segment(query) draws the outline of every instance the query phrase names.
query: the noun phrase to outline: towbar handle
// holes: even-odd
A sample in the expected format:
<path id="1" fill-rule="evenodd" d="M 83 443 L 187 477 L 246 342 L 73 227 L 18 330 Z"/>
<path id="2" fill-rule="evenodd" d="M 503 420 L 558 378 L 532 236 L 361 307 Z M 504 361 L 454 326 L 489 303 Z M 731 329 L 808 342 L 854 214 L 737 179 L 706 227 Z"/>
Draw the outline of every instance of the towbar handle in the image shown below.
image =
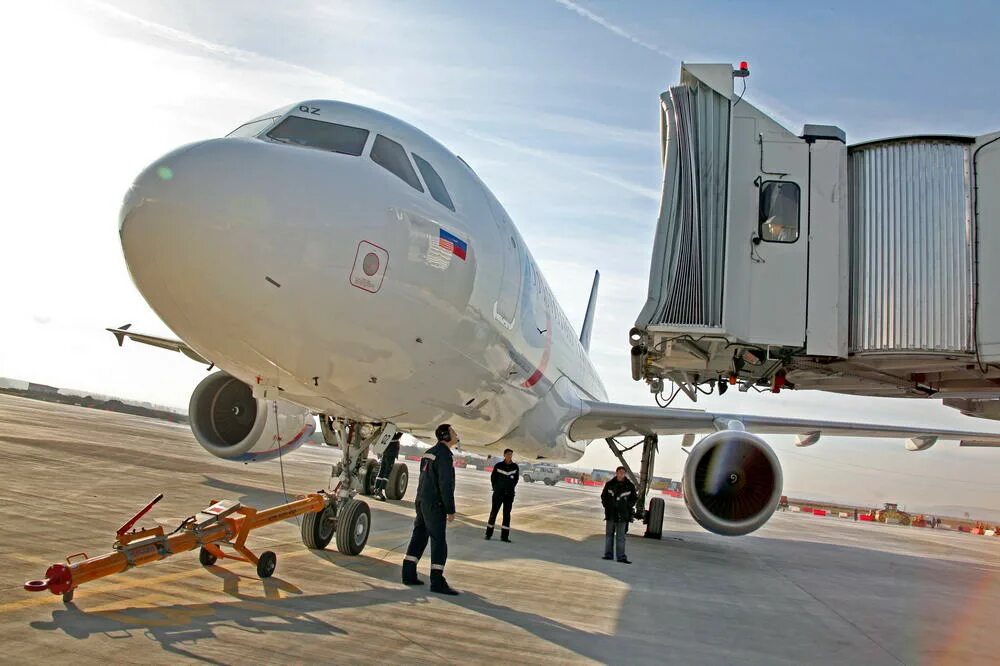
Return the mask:
<path id="1" fill-rule="evenodd" d="M 116 531 L 116 535 L 120 537 L 127 533 L 141 518 L 153 508 L 153 506 L 163 499 L 164 495 L 161 493 L 149 502 Z"/>

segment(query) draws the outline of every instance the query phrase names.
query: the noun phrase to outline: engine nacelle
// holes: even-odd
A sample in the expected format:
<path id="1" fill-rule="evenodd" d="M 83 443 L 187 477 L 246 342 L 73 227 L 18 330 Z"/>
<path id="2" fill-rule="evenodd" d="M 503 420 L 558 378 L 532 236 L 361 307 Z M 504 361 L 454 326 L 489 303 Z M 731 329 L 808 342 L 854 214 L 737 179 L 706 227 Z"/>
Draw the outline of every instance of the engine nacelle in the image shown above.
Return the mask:
<path id="1" fill-rule="evenodd" d="M 308 410 L 283 401 L 277 401 L 277 418 L 272 402 L 254 398 L 250 386 L 220 370 L 204 378 L 194 390 L 189 403 L 189 422 L 194 435 L 199 444 L 214 456 L 241 462 L 265 461 L 290 452 L 302 445 L 315 431 L 315 421 Z"/>
<path id="2" fill-rule="evenodd" d="M 780 463 L 771 448 L 760 438 L 747 432 L 738 430 L 725 430 L 706 436 L 691 451 L 686 462 L 682 484 L 684 500 L 693 518 L 704 528 L 714 533 L 731 536 L 748 534 L 761 527 L 773 514 L 780 500 L 782 489 L 782 475 Z"/>

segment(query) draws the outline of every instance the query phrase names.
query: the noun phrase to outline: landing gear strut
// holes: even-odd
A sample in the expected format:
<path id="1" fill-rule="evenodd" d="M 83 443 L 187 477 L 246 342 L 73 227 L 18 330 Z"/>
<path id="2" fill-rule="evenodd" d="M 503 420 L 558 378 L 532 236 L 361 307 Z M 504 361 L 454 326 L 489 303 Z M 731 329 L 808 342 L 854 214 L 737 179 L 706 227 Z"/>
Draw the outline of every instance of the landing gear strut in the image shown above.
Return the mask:
<path id="1" fill-rule="evenodd" d="M 391 424 L 369 424 L 351 421 L 335 420 L 322 415 L 320 420 L 325 443 L 332 446 L 339 446 L 342 451 L 342 461 L 332 467 L 330 483 L 333 501 L 325 511 L 307 517 L 302 524 L 302 540 L 307 547 L 323 549 L 335 536 L 339 552 L 348 555 L 359 555 L 364 548 L 370 533 L 371 515 L 369 506 L 364 501 L 354 498 L 359 494 L 369 494 L 375 472 L 368 460 L 369 450 L 374 446 L 380 446 L 389 441 L 396 432 L 396 427 Z"/>
<path id="2" fill-rule="evenodd" d="M 612 452 L 618 459 L 637 489 L 637 494 L 634 512 L 635 517 L 641 519 L 647 527 L 643 537 L 659 539 L 662 537 L 662 527 L 665 505 L 664 501 L 660 496 L 650 499 L 648 510 L 646 506 L 646 498 L 652 485 L 655 458 L 658 450 L 658 438 L 655 434 L 645 436 L 642 441 L 642 454 L 640 471 L 638 479 L 623 455 L 639 444 L 624 448 L 613 438 L 607 438 L 607 442 Z"/>

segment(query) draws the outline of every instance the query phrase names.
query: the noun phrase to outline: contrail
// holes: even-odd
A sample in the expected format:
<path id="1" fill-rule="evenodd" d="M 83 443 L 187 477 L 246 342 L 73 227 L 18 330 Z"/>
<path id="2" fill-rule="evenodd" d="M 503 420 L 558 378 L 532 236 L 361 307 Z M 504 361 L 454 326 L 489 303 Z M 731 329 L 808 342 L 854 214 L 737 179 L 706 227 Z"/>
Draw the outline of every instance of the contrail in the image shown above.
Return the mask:
<path id="1" fill-rule="evenodd" d="M 554 0 L 555 2 L 585 18 L 601 26 L 607 30 L 647 50 L 670 59 L 679 61 L 682 59 L 674 54 L 663 50 L 657 46 L 641 39 L 624 29 L 612 23 L 606 19 L 575 3 L 570 0 Z"/>

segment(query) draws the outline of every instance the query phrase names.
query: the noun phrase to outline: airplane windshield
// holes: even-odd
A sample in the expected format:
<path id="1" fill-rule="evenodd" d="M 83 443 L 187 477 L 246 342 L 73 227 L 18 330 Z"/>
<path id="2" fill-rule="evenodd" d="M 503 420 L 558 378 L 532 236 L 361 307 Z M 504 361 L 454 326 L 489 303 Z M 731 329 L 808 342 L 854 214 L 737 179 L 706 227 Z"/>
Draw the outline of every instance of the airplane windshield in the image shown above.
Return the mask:
<path id="1" fill-rule="evenodd" d="M 252 121 L 240 126 L 235 130 L 226 135 L 227 138 L 246 137 L 255 137 L 272 125 L 277 117 L 268 118 Z"/>
<path id="2" fill-rule="evenodd" d="M 266 134 L 268 138 L 281 142 L 355 156 L 361 155 L 369 134 L 368 130 L 354 127 L 293 116 L 289 116 Z"/>

